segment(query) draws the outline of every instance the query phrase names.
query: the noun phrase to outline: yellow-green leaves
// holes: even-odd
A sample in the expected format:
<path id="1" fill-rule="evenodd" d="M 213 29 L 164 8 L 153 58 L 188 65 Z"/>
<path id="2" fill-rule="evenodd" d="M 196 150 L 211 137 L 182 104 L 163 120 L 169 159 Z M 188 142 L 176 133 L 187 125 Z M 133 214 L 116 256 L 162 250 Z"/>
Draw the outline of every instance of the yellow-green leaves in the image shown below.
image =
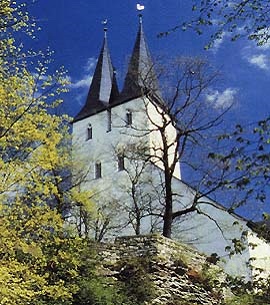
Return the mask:
<path id="1" fill-rule="evenodd" d="M 64 219 L 72 204 L 71 163 L 71 159 L 68 146 L 69 142 L 68 124 L 69 118 L 65 115 L 56 115 L 56 108 L 61 102 L 60 95 L 67 90 L 67 80 L 64 69 L 60 69 L 51 75 L 48 71 L 49 58 L 39 52 L 34 53 L 22 52 L 23 46 L 17 46 L 13 36 L 14 31 L 23 29 L 31 31 L 28 14 L 23 4 L 19 5 L 13 1 L 4 0 L 0 2 L 0 161 L 0 305 L 39 305 L 43 304 L 66 305 L 71 304 L 72 296 L 78 289 L 76 282 L 81 241 L 69 235 L 65 229 Z"/>
<path id="2" fill-rule="evenodd" d="M 42 301 L 52 302 L 52 304 L 69 304 L 73 294 L 78 288 L 75 283 L 77 275 L 77 267 L 79 264 L 79 257 L 80 241 L 76 239 L 71 239 L 65 236 L 61 216 L 54 210 L 50 209 L 47 205 L 41 206 L 29 206 L 25 203 L 18 202 L 12 207 L 2 207 L 0 217 L 0 244 L 1 252 L 0 275 L 0 305 L 13 305 L 38 304 Z"/>
<path id="3" fill-rule="evenodd" d="M 78 183 L 73 186 L 70 149 L 69 120 L 68 115 L 56 115 L 58 106 L 62 103 L 61 94 L 67 91 L 68 78 L 63 67 L 50 74 L 49 69 L 51 51 L 47 49 L 46 54 L 38 51 L 23 51 L 23 46 L 16 43 L 14 32 L 19 30 L 32 34 L 34 30 L 25 6 L 21 1 L 1 0 L 0 5 L 0 250 L 0 305 L 71 305 L 73 295 L 78 289 L 77 282 L 80 251 L 83 242 L 70 234 L 66 220 L 71 216 L 72 205 L 82 206 L 91 212 L 90 192 L 80 192 Z"/>

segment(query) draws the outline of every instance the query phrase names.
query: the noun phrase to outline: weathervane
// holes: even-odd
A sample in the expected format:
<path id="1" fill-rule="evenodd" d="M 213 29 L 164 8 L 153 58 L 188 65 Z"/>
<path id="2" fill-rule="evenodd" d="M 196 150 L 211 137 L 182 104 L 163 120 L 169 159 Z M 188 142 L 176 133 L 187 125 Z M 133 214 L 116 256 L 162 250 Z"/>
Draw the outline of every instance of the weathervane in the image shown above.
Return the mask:
<path id="1" fill-rule="evenodd" d="M 107 27 L 108 21 L 109 20 L 105 19 L 101 22 L 104 27 L 104 32 L 106 33 L 108 29 Z"/>
<path id="2" fill-rule="evenodd" d="M 139 15 L 140 23 L 142 23 L 142 13 L 141 13 L 144 9 L 145 8 L 144 5 L 137 3 L 136 8 L 138 9 L 136 10 L 140 12 Z"/>

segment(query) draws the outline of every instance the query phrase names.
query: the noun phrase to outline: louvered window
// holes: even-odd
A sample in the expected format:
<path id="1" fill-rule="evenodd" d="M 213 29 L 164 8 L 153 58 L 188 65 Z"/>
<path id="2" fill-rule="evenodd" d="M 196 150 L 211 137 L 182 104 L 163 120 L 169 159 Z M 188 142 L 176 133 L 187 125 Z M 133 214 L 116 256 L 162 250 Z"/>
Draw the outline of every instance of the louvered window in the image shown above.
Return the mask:
<path id="1" fill-rule="evenodd" d="M 86 140 L 88 140 L 92 139 L 93 133 L 92 129 L 92 125 L 90 123 L 87 128 L 87 133 Z"/>
<path id="2" fill-rule="evenodd" d="M 111 113 L 111 109 L 107 110 L 107 132 L 110 132 L 112 127 L 112 122 Z"/>
<path id="3" fill-rule="evenodd" d="M 102 177 L 102 172 L 101 163 L 99 162 L 98 161 L 95 165 L 95 179 L 98 179 Z"/>
<path id="4" fill-rule="evenodd" d="M 126 126 L 131 126 L 132 124 L 132 113 L 129 109 L 126 113 Z"/>

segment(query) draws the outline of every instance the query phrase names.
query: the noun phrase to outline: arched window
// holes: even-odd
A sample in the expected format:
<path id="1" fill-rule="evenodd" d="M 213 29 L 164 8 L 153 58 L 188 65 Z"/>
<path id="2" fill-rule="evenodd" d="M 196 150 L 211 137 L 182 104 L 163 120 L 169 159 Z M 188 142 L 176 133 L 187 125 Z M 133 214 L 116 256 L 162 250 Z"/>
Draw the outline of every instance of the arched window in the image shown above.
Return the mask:
<path id="1" fill-rule="evenodd" d="M 125 164 L 124 160 L 125 162 L 124 157 L 124 156 L 125 155 L 121 154 L 119 155 L 118 156 L 118 171 L 123 171 L 125 169 L 125 165 L 124 162 Z"/>
<path id="2" fill-rule="evenodd" d="M 95 167 L 95 179 L 98 179 L 102 177 L 101 164 L 100 162 L 96 162 Z"/>
<path id="3" fill-rule="evenodd" d="M 108 109 L 107 112 L 107 132 L 110 132 L 112 127 L 112 122 L 111 113 L 111 109 Z"/>
<path id="4" fill-rule="evenodd" d="M 132 124 L 132 113 L 129 109 L 126 113 L 126 126 L 131 126 Z"/>
<path id="5" fill-rule="evenodd" d="M 88 124 L 87 131 L 87 135 L 86 140 L 88 140 L 92 139 L 93 134 L 92 129 L 92 125 L 90 124 Z"/>

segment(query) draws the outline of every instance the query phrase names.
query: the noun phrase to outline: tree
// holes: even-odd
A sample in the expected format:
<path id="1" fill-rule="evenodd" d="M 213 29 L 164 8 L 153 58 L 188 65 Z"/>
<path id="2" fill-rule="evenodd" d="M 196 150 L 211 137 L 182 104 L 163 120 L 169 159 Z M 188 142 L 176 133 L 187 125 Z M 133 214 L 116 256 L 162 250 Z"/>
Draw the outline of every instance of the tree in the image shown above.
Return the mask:
<path id="1" fill-rule="evenodd" d="M 0 114 L 1 168 L 5 173 L 2 185 L 1 193 L 12 192 L 19 190 L 25 191 L 34 196 L 40 196 L 39 201 L 45 200 L 52 207 L 56 208 L 63 217 L 70 215 L 71 205 L 77 204 L 89 206 L 92 202 L 89 202 L 90 192 L 86 191 L 82 192 L 79 187 L 84 177 L 81 173 L 79 165 L 74 166 L 71 158 L 70 147 L 69 123 L 71 119 L 66 114 L 58 115 L 57 112 L 62 102 L 61 95 L 68 90 L 68 80 L 65 69 L 61 67 L 54 72 L 49 73 L 49 66 L 52 60 L 50 51 L 42 52 L 29 51 L 23 50 L 22 43 L 18 44 L 16 40 L 17 34 L 32 36 L 35 25 L 30 18 L 27 9 L 27 3 L 21 2 L 17 4 L 5 0 L 1 4 L 1 43 L 3 47 L 0 52 L 0 79 L 1 83 L 0 92 L 2 108 Z M 37 180 L 36 184 L 30 185 L 29 179 Z M 42 190 L 37 187 L 37 183 L 42 183 Z"/>
<path id="2" fill-rule="evenodd" d="M 123 210 L 119 202 L 113 199 L 108 200 L 104 197 L 97 195 L 97 197 L 100 200 L 98 205 L 95 209 L 95 213 L 92 213 L 92 217 L 90 217 L 89 213 L 86 213 L 86 224 L 87 229 L 86 234 L 87 238 L 94 238 L 95 241 L 101 242 L 105 237 L 109 237 L 113 236 L 118 235 L 125 226 L 122 220 L 123 219 L 119 219 L 119 212 Z"/>
<path id="3" fill-rule="evenodd" d="M 61 217 L 56 211 L 49 208 L 45 203 L 42 205 L 22 203 L 19 200 L 15 203 L 13 202 L 12 206 L 7 206 L 1 203 L 0 224 L 1 233 L 0 234 L 1 256 L 0 273 L 1 271 L 0 282 L 1 302 L 8 305 L 32 304 L 71 304 L 73 295 L 78 289 L 76 282 L 78 274 L 77 267 L 80 263 L 80 241 L 72 238 L 67 238 L 63 228 L 63 223 Z"/>
<path id="4" fill-rule="evenodd" d="M 118 157 L 118 165 L 121 171 L 123 171 L 126 179 L 120 182 L 120 190 L 128 196 L 120 203 L 124 214 L 127 214 L 126 220 L 122 227 L 125 227 L 131 225 L 136 235 L 139 235 L 143 233 L 156 231 L 158 226 L 159 221 L 156 217 L 152 217 L 154 211 L 158 211 L 157 202 L 157 193 L 154 184 L 151 168 L 151 164 L 147 154 L 148 154 L 148 145 L 143 141 L 127 145 L 121 148 L 117 147 L 115 155 Z M 144 226 L 145 219 L 150 219 L 150 225 Z"/>
<path id="5" fill-rule="evenodd" d="M 143 81 L 139 85 L 144 84 L 141 100 L 129 106 L 134 115 L 134 123 L 126 129 L 119 125 L 122 134 L 127 136 L 128 141 L 123 140 L 122 145 L 127 147 L 132 143 L 146 143 L 147 149 L 143 149 L 137 154 L 126 155 L 127 162 L 126 183 L 129 176 L 129 160 L 135 160 L 137 165 L 148 161 L 147 173 L 151 171 L 154 179 L 153 184 L 157 193 L 150 200 L 153 205 L 159 204 L 158 208 L 154 211 L 150 208 L 147 212 L 149 216 L 155 217 L 163 222 L 163 235 L 170 238 L 174 235 L 174 229 L 183 218 L 196 229 L 191 228 L 195 238 L 201 233 L 205 239 L 196 244 L 201 251 L 215 252 L 227 259 L 236 253 L 240 262 L 246 275 L 250 273 L 246 265 L 246 254 L 251 252 L 252 245 L 249 238 L 253 234 L 245 220 L 232 213 L 239 207 L 255 200 L 263 199 L 263 194 L 255 191 L 254 184 L 259 174 L 268 173 L 263 168 L 262 159 L 267 162 L 268 150 L 265 154 L 260 147 L 261 154 L 252 155 L 251 151 L 259 153 L 256 146 L 259 142 L 250 142 L 244 135 L 241 126 L 236 126 L 236 130 L 229 129 L 228 133 L 224 133 L 221 124 L 223 116 L 228 109 L 217 109 L 207 99 L 208 88 L 212 86 L 217 75 L 203 60 L 191 58 L 177 58 L 168 69 L 168 73 L 162 69 L 161 82 L 165 89 L 162 95 L 154 88 L 146 87 L 148 83 Z M 193 170 L 195 179 L 190 180 L 189 184 L 184 183 L 178 172 L 178 162 L 187 169 Z M 269 138 L 264 130 L 266 124 L 262 121 L 259 128 L 254 128 L 255 134 L 264 135 L 260 140 L 266 144 Z M 126 184 L 129 189 L 125 191 L 132 194 L 132 184 Z M 210 236 L 213 231 L 214 239 L 221 241 L 216 244 Z M 130 203 L 129 212 L 133 209 L 133 201 L 125 201 Z M 140 206 L 139 213 L 144 212 L 144 206 Z M 217 202 L 225 202 L 224 207 Z M 196 220 L 206 222 L 206 226 Z M 264 186 L 258 182 L 257 187 Z M 121 179 L 118 174 L 117 182 Z M 142 189 L 147 190 L 145 184 Z M 254 187 L 254 191 L 249 190 Z"/>
<path id="6" fill-rule="evenodd" d="M 129 141 L 128 143 L 118 142 L 113 147 L 114 157 L 109 161 L 117 164 L 118 170 L 117 180 L 113 182 L 113 178 L 109 179 L 109 186 L 104 187 L 105 183 L 99 185 L 92 180 L 92 194 L 91 199 L 98 204 L 94 211 L 90 214 L 86 211 L 81 211 L 83 232 L 86 236 L 91 237 L 93 236 L 96 241 L 101 241 L 105 238 L 109 238 L 119 235 L 124 230 L 126 234 L 132 234 L 139 235 L 157 231 L 160 226 L 160 219 L 152 215 L 158 213 L 160 209 L 158 201 L 160 197 L 154 183 L 152 173 L 152 165 L 146 153 L 148 148 L 147 144 L 141 137 L 139 142 L 135 141 Z M 88 155 L 86 160 L 89 162 Z"/>
<path id="7" fill-rule="evenodd" d="M 146 94 L 146 103 L 150 100 L 157 116 L 152 116 L 148 106 L 146 106 L 148 118 L 150 122 L 150 127 L 147 132 L 155 134 L 156 142 L 150 151 L 146 151 L 146 157 L 154 163 L 159 168 L 161 168 L 160 174 L 161 178 L 157 188 L 162 190 L 163 199 L 158 200 L 163 204 L 160 212 L 155 215 L 163 218 L 163 235 L 167 237 L 171 237 L 172 231 L 172 227 L 174 220 L 190 213 L 203 213 L 200 209 L 198 204 L 204 197 L 209 195 L 222 185 L 220 181 L 224 178 L 221 171 L 216 176 L 211 187 L 203 189 L 212 173 L 218 169 L 211 164 L 212 169 L 203 166 L 202 160 L 200 158 L 200 165 L 193 157 L 193 163 L 190 163 L 190 156 L 194 155 L 198 149 L 203 152 L 209 143 L 207 140 L 213 139 L 213 129 L 221 122 L 222 116 L 226 110 L 220 113 L 213 111 L 212 106 L 207 103 L 205 97 L 208 88 L 214 82 L 217 75 L 205 61 L 197 58 L 175 58 L 166 69 L 162 68 L 161 78 L 161 82 L 164 86 L 164 93 L 162 97 L 155 89 L 149 90 Z M 179 162 L 188 164 L 198 171 L 200 169 L 202 173 L 200 180 L 193 190 L 193 201 L 187 205 L 182 203 L 182 195 L 180 189 L 178 192 L 173 189 L 173 183 L 176 173 Z M 210 131 L 212 134 L 210 138 Z"/>
<path id="8" fill-rule="evenodd" d="M 267 239 L 268 233 L 268 229 L 267 225 L 269 217 L 267 213 L 267 208 L 266 204 L 269 197 L 269 190 L 268 188 L 270 176 L 269 161 L 269 138 L 270 132 L 269 117 L 257 122 L 234 126 L 232 130 L 219 136 L 218 140 L 222 149 L 217 152 L 209 154 L 209 159 L 214 159 L 222 164 L 226 164 L 226 172 L 231 175 L 224 185 L 228 188 L 237 193 L 234 202 L 231 207 L 230 212 L 240 207 L 247 206 L 250 212 L 254 208 L 255 219 L 259 219 L 262 215 L 265 220 L 257 224 L 250 224 L 259 234 Z"/>
<path id="9" fill-rule="evenodd" d="M 0 280 L 1 302 L 5 304 L 71 304 L 73 295 L 78 289 L 76 281 L 78 275 L 77 268 L 80 263 L 79 257 L 81 246 L 81 241 L 71 235 L 64 221 L 67 212 L 66 207 L 71 204 L 89 202 L 89 196 L 78 190 L 77 185 L 70 186 L 70 181 L 65 181 L 70 176 L 71 159 L 67 144 L 69 142 L 68 127 L 69 118 L 65 115 L 56 115 L 55 111 L 61 102 L 60 95 L 67 90 L 67 83 L 64 70 L 60 69 L 53 74 L 48 73 L 49 56 L 40 52 L 32 53 L 22 52 L 22 46 L 17 43 L 15 31 L 19 33 L 31 31 L 28 24 L 27 12 L 22 5 L 9 1 L 1 1 L 0 8 L 1 21 L 0 26 L 1 43 L 0 54 L 0 190 L 0 241 L 1 249 Z"/>
<path id="10" fill-rule="evenodd" d="M 225 33 L 230 33 L 232 42 L 240 37 L 246 37 L 251 40 L 254 40 L 258 45 L 262 45 L 268 42 L 269 38 L 269 2 L 262 0 L 241 0 L 233 1 L 210 0 L 198 1 L 194 0 L 193 2 L 192 11 L 197 15 L 193 20 L 184 22 L 183 24 L 179 25 L 168 31 L 160 34 L 161 36 L 167 34 L 180 28 L 184 30 L 191 28 L 195 30 L 198 34 L 202 34 L 203 28 L 211 26 L 214 28 L 214 32 L 211 36 L 210 42 L 207 47 L 211 47 L 214 41 L 222 38 Z"/>
<path id="11" fill-rule="evenodd" d="M 227 160 L 222 161 L 213 157 L 214 144 L 219 144 L 215 135 L 220 133 L 220 125 L 224 114 L 229 109 L 217 109 L 207 99 L 207 94 L 214 83 L 218 74 L 207 62 L 198 58 L 176 58 L 160 68 L 160 82 L 163 86 L 162 96 L 155 86 L 149 89 L 149 84 L 155 84 L 155 80 L 143 79 L 144 74 L 139 76 L 139 86 L 143 85 L 141 104 L 134 105 L 134 114 L 140 113 L 129 127 L 122 126 L 120 122 L 115 123 L 121 135 L 121 143 L 116 143 L 113 148 L 115 157 L 121 156 L 125 161 L 122 171 L 111 186 L 118 191 L 116 200 L 121 208 L 121 219 L 126 219 L 125 224 L 133 227 L 135 234 L 141 234 L 142 222 L 146 219 L 154 219 L 154 223 L 159 225 L 155 229 L 159 229 L 161 221 L 163 225 L 162 232 L 167 237 L 171 237 L 174 224 L 188 215 L 198 214 L 211 220 L 222 233 L 222 228 L 214 217 L 202 207 L 207 206 L 220 211 L 224 209 L 208 197 L 220 190 L 229 189 L 228 185 L 231 173 L 228 171 Z M 195 172 L 190 186 L 181 181 L 179 163 L 186 168 Z M 233 200 L 226 204 L 228 209 L 232 207 Z M 153 76 L 153 73 L 146 73 L 146 77 Z M 99 184 L 102 189 L 104 184 Z"/>

